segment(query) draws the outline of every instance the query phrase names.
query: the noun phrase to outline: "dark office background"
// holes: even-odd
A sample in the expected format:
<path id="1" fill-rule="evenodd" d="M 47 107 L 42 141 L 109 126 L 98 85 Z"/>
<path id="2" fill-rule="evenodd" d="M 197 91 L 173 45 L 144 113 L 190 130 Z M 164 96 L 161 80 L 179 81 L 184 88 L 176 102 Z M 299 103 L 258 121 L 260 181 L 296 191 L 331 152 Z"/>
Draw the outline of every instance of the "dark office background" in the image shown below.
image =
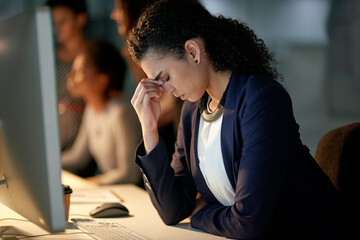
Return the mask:
<path id="1" fill-rule="evenodd" d="M 206 7 L 214 14 L 221 14 L 247 23 L 266 43 L 275 54 L 279 64 L 279 69 L 284 77 L 283 84 L 292 97 L 295 116 L 300 126 L 300 131 L 303 142 L 309 147 L 312 154 L 316 151 L 317 143 L 323 134 L 333 128 L 360 120 L 360 1 L 356 0 L 234 0 L 201 0 Z M 87 0 L 89 17 L 89 22 L 85 32 L 88 37 L 106 39 L 114 44 L 120 49 L 124 41 L 117 35 L 116 24 L 108 17 L 113 7 L 113 0 Z M 45 0 L 0 0 L 0 21 L 25 10 L 44 4 Z M 133 87 L 129 79 L 127 87 L 130 96 Z"/>

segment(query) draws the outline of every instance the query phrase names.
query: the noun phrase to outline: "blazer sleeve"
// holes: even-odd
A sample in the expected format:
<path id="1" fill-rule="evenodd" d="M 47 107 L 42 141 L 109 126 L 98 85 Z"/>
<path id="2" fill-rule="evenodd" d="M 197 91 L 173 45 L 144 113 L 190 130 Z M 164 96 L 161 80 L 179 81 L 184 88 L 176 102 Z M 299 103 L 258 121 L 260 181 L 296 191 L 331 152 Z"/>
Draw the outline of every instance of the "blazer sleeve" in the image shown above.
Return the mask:
<path id="1" fill-rule="evenodd" d="M 161 139 L 159 144 L 146 156 L 143 142 L 139 145 L 136 154 L 136 161 L 143 173 L 144 182 L 152 202 L 165 224 L 176 224 L 190 215 L 195 206 L 195 198 L 197 191 L 194 186 L 194 183 L 185 157 L 184 134 L 184 121 L 181 121 L 179 125 L 177 140 L 175 146 L 175 152 L 173 155 L 172 163 L 170 164 L 165 144 Z"/>
<path id="2" fill-rule="evenodd" d="M 208 204 L 191 217 L 191 226 L 215 234 L 231 238 L 242 239 L 263 239 L 269 230 L 273 215 L 279 196 L 280 189 L 283 185 L 294 137 L 297 132 L 297 125 L 293 117 L 290 97 L 284 89 L 279 85 L 273 85 L 256 89 L 249 88 L 238 112 L 237 120 L 241 127 L 241 132 L 235 133 L 242 136 L 243 146 L 232 146 L 235 148 L 242 148 L 242 153 L 239 168 L 237 174 L 235 194 L 235 203 L 231 206 L 224 206 L 220 204 Z"/>

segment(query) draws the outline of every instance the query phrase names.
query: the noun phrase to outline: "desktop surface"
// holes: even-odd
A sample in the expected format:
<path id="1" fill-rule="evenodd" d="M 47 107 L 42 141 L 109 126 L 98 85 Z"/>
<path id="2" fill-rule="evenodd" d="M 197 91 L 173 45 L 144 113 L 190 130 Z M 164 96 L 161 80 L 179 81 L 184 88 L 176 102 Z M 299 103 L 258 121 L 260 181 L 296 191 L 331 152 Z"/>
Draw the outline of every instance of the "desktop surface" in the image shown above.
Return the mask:
<path id="1" fill-rule="evenodd" d="M 62 180 L 64 184 L 70 185 L 73 190 L 74 194 L 78 192 L 92 192 L 108 190 L 114 193 L 118 197 L 122 199 L 121 203 L 129 209 L 129 217 L 118 218 L 94 219 L 95 220 L 116 222 L 149 239 L 158 240 L 181 239 L 202 240 L 221 239 L 225 238 L 206 233 L 190 227 L 188 218 L 175 226 L 168 226 L 163 223 L 156 210 L 153 206 L 146 191 L 134 185 L 127 184 L 121 185 L 102 186 L 100 187 L 92 184 L 67 172 L 62 171 Z M 102 203 L 88 202 L 76 203 L 72 202 L 70 206 L 70 211 L 69 222 L 65 232 L 51 235 L 35 237 L 31 239 L 94 239 L 76 228 L 72 224 L 70 219 L 75 218 L 90 218 L 89 212 Z M 49 234 L 46 231 L 29 222 L 18 221 L 9 219 L 9 220 L 0 221 L 0 233 L 4 230 L 6 226 L 12 226 L 20 230 L 22 234 L 31 235 Z M 0 204 L 0 219 L 10 218 L 23 219 L 23 218 L 4 205 Z"/>

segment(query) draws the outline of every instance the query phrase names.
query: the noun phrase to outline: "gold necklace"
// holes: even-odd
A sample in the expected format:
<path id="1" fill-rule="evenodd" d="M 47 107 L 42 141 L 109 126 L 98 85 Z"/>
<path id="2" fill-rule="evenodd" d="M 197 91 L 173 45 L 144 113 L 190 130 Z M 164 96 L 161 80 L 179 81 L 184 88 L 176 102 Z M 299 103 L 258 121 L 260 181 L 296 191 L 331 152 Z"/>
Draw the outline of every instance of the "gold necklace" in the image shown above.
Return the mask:
<path id="1" fill-rule="evenodd" d="M 210 98 L 208 99 L 207 108 L 202 111 L 201 115 L 204 120 L 204 121 L 209 122 L 213 122 L 217 120 L 223 113 L 224 111 L 224 107 L 219 103 L 214 111 L 211 111 L 209 107 L 210 99 Z"/>
<path id="2" fill-rule="evenodd" d="M 214 111 L 211 111 L 209 107 L 210 99 L 210 98 L 207 92 L 206 91 L 200 100 L 200 102 L 199 107 L 202 118 L 207 122 L 211 122 L 215 121 L 223 114 L 224 110 L 224 106 L 225 100 L 227 93 L 229 85 L 230 84 L 228 84 L 219 103 L 217 107 Z"/>

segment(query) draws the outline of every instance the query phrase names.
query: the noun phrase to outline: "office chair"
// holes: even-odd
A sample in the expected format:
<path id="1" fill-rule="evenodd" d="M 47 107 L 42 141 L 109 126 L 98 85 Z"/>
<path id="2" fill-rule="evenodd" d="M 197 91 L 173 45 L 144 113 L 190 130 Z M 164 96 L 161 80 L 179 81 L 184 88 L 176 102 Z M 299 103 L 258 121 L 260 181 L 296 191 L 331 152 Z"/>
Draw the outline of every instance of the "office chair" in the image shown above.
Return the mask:
<path id="1" fill-rule="evenodd" d="M 357 123 L 348 124 L 332 130 L 325 134 L 320 140 L 318 144 L 315 156 L 315 159 L 319 165 L 328 176 L 344 200 L 345 213 L 347 214 L 347 225 L 350 236 L 353 236 L 357 232 L 359 227 L 360 207 L 360 122 L 355 122 Z"/>

